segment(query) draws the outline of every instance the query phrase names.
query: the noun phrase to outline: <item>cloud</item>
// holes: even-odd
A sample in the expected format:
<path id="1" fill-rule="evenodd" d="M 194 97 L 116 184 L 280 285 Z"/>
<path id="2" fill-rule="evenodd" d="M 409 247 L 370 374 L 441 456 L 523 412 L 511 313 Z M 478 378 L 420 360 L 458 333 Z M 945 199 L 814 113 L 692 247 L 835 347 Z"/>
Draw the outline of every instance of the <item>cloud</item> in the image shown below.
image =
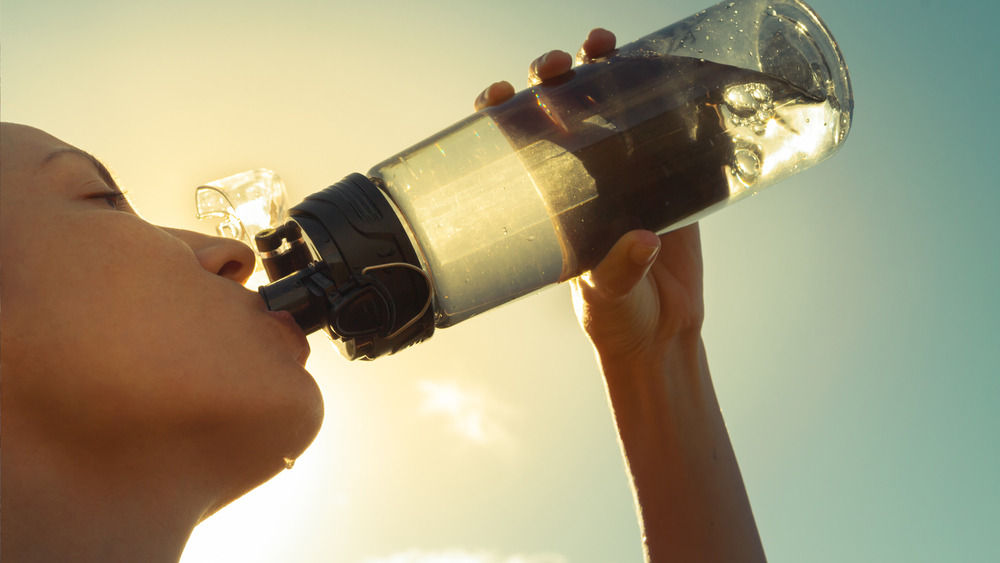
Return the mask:
<path id="1" fill-rule="evenodd" d="M 365 559 L 362 563 L 567 563 L 567 559 L 563 556 L 555 553 L 519 554 L 504 556 L 494 552 L 482 551 L 471 552 L 459 549 L 453 549 L 438 551 L 428 551 L 414 549 L 406 551 L 397 552 L 386 557 Z"/>
<path id="2" fill-rule="evenodd" d="M 500 420 L 509 416 L 511 409 L 489 398 L 480 392 L 463 389 L 456 383 L 425 380 L 418 382 L 418 388 L 424 396 L 420 408 L 420 414 L 444 416 L 448 421 L 449 430 L 473 443 L 484 444 L 510 440 L 510 435 Z"/>

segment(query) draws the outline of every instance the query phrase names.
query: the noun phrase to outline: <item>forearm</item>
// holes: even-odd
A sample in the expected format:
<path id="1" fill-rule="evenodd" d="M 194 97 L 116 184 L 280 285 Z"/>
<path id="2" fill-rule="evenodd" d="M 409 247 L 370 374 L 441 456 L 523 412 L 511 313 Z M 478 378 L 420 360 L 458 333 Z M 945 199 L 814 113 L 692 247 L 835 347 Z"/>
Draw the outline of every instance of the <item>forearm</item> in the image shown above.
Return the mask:
<path id="1" fill-rule="evenodd" d="M 655 562 L 672 561 L 765 561 L 764 554 L 745 489 L 711 381 L 704 346 L 700 336 L 672 341 L 663 361 L 658 366 L 634 360 L 602 363 L 607 390 L 635 497 L 647 560 Z"/>

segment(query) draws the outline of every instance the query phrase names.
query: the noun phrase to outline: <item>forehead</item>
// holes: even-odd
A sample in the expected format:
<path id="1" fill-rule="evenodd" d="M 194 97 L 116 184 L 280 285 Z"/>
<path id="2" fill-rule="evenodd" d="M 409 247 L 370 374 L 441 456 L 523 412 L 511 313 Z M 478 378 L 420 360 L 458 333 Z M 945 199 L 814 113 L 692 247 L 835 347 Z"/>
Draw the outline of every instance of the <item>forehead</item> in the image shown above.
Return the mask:
<path id="1" fill-rule="evenodd" d="M 41 130 L 20 124 L 2 123 L 0 127 L 0 187 L 6 200 L 17 192 L 22 192 L 24 187 L 35 185 L 36 175 L 45 159 L 55 151 L 69 149 L 74 150 L 72 146 Z"/>
<path id="2" fill-rule="evenodd" d="M 0 126 L 0 150 L 3 156 L 2 164 L 4 169 L 28 165 L 38 165 L 51 151 L 62 148 L 73 148 L 72 146 L 39 129 L 24 125 L 3 122 Z"/>

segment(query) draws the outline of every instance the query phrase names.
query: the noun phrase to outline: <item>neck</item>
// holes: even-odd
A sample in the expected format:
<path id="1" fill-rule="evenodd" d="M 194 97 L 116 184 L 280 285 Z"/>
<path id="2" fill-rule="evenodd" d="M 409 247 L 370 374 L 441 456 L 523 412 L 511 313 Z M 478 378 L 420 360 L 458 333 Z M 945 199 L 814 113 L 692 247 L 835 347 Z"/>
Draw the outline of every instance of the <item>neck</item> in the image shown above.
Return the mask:
<path id="1" fill-rule="evenodd" d="M 26 448 L 16 440 L 18 432 L 5 432 L 0 496 L 3 500 L 1 556 L 5 563 L 24 561 L 144 561 L 153 563 L 178 561 L 191 531 L 214 502 L 198 488 L 177 480 L 168 470 L 172 465 L 146 455 L 97 455 L 68 447 L 38 446 Z"/>

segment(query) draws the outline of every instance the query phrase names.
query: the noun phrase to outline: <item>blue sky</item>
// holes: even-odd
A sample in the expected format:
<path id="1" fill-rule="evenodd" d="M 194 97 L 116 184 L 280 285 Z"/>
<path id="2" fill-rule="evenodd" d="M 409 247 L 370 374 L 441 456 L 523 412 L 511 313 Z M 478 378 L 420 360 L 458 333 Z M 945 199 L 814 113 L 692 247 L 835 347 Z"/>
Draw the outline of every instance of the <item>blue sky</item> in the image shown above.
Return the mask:
<path id="1" fill-rule="evenodd" d="M 811 4 L 831 28 L 850 68 L 856 107 L 850 138 L 834 158 L 703 221 L 707 317 L 704 333 L 716 386 L 767 552 L 771 561 L 990 561 L 1000 550 L 1000 242 L 997 140 L 996 3 L 815 0 Z M 36 125 L 105 159 L 120 177 L 144 216 L 157 223 L 194 228 L 193 187 L 250 168 L 274 168 L 296 199 L 371 165 L 467 115 L 481 88 L 503 78 L 522 88 L 528 62 L 548 49 L 575 50 L 590 28 L 603 25 L 627 42 L 705 7 L 696 2 L 427 2 L 61 2 L 6 0 L 0 22 L 0 111 L 3 119 Z M 567 287 L 559 287 L 439 333 L 427 344 L 370 364 L 344 362 L 322 338 L 314 337 L 310 367 L 323 388 L 329 412 L 321 437 L 293 469 L 211 519 L 196 532 L 183 561 L 271 560 L 420 563 L 445 561 L 559 563 L 636 561 L 640 554 L 632 504 L 593 356 L 575 323 Z"/>

